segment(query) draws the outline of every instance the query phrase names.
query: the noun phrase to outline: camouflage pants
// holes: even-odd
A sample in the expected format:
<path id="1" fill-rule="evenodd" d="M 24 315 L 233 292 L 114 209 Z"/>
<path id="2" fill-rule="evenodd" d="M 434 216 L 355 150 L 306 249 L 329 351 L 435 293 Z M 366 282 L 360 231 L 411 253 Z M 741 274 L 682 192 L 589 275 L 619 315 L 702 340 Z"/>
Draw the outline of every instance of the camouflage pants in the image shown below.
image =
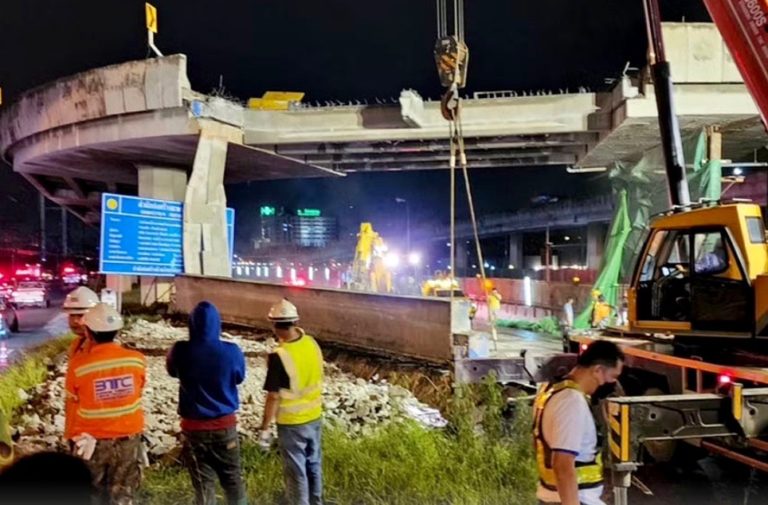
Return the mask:
<path id="1" fill-rule="evenodd" d="M 93 485 L 100 505 L 132 505 L 134 494 L 140 485 L 142 477 L 141 462 L 141 436 L 137 435 L 132 437 L 117 439 L 98 440 L 93 456 L 87 463 L 93 475 Z"/>

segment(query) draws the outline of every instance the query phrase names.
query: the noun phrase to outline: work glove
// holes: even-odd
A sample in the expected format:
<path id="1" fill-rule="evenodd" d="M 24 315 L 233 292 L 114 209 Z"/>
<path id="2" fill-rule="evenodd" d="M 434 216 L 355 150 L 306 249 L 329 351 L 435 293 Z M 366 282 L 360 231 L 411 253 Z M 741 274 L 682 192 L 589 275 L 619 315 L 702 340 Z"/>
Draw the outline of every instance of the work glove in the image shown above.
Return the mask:
<path id="1" fill-rule="evenodd" d="M 150 462 L 149 461 L 148 443 L 145 437 L 142 435 L 139 448 L 139 461 L 142 468 L 149 467 Z"/>
<path id="2" fill-rule="evenodd" d="M 73 438 L 76 448 L 76 455 L 89 462 L 92 457 L 96 446 L 97 440 L 91 435 L 87 433 L 84 433 Z"/>
<path id="3" fill-rule="evenodd" d="M 272 436 L 269 430 L 261 430 L 257 444 L 262 451 L 266 452 L 270 450 L 272 443 Z"/>

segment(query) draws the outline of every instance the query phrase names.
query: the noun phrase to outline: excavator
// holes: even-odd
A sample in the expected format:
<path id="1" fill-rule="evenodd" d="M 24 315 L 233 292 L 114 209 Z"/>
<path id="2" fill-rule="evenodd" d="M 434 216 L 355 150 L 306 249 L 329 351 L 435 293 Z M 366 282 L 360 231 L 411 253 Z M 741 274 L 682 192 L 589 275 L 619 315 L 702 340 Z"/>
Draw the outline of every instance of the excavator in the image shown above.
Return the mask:
<path id="1" fill-rule="evenodd" d="M 679 341 L 729 340 L 734 343 L 768 338 L 768 250 L 763 217 L 759 206 L 752 203 L 690 202 L 677 120 L 675 115 L 669 65 L 665 60 L 658 10 L 656 0 L 644 0 L 651 51 L 651 69 L 657 94 L 657 102 L 672 208 L 651 221 L 649 234 L 637 262 L 628 293 L 629 311 L 628 324 L 630 333 L 667 334 Z M 768 57 L 762 49 L 768 41 L 768 4 L 760 0 L 705 0 L 705 4 L 724 39 L 759 109 L 764 126 L 768 117 Z"/>

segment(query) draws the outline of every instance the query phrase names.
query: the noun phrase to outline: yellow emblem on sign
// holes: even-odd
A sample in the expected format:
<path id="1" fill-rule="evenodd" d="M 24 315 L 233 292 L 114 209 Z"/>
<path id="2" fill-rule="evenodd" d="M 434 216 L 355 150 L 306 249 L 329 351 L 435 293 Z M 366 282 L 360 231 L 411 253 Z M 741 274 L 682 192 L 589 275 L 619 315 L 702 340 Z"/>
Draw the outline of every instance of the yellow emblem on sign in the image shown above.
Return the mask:
<path id="1" fill-rule="evenodd" d="M 110 210 L 116 210 L 118 207 L 118 202 L 115 198 L 111 198 L 107 200 L 107 208 Z"/>
<path id="2" fill-rule="evenodd" d="M 158 28 L 157 11 L 156 7 L 149 3 L 145 3 L 146 25 L 147 29 L 155 34 L 158 33 Z"/>

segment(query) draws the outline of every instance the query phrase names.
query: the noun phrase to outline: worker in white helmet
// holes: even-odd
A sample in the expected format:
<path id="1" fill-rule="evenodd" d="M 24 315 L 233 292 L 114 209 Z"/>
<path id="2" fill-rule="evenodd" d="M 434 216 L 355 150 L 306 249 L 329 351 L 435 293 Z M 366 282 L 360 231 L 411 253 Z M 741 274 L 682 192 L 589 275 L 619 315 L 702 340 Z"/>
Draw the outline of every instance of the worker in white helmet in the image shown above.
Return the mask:
<path id="1" fill-rule="evenodd" d="M 75 405 L 73 421 L 71 427 L 76 454 L 86 461 L 93 476 L 94 490 L 98 493 L 99 503 L 114 505 L 130 505 L 141 480 L 140 464 L 142 455 L 141 435 L 144 429 L 144 415 L 142 407 L 142 394 L 146 379 L 146 360 L 140 352 L 124 348 L 114 340 L 124 323 L 120 314 L 110 305 L 99 303 L 84 314 L 83 321 L 88 337 L 94 342 L 88 353 L 77 353 L 68 366 L 67 394 L 73 398 Z"/>
<path id="2" fill-rule="evenodd" d="M 87 351 L 88 348 L 85 328 L 82 323 L 83 316 L 88 310 L 100 302 L 97 294 L 87 287 L 81 286 L 70 292 L 66 297 L 62 308 L 64 313 L 67 314 L 69 327 L 75 338 L 70 347 L 69 357 L 71 358 L 76 352 Z"/>
<path id="3" fill-rule="evenodd" d="M 267 392 L 264 417 L 261 427 L 260 445 L 268 445 L 270 427 L 273 421 L 277 422 L 278 442 L 283 460 L 284 478 L 287 503 L 294 505 L 317 505 L 322 503 L 322 477 L 321 426 L 323 374 L 323 359 L 321 350 L 315 339 L 297 326 L 299 316 L 296 307 L 284 298 L 272 307 L 267 316 L 279 341 L 276 351 L 268 356 L 268 369 L 264 387 Z"/>
<path id="4" fill-rule="evenodd" d="M 75 356 L 82 353 L 86 353 L 90 350 L 92 343 L 88 338 L 82 321 L 85 313 L 100 302 L 96 293 L 87 287 L 81 286 L 70 292 L 66 297 L 62 307 L 63 311 L 68 317 L 68 322 L 70 330 L 74 337 L 68 351 L 68 358 L 70 363 Z M 73 408 L 74 408 L 73 398 L 66 394 L 65 401 L 65 427 L 64 431 L 65 439 L 70 440 L 75 434 L 71 430 L 71 425 L 74 418 Z M 67 384 L 65 384 L 65 390 L 68 390 Z"/>

